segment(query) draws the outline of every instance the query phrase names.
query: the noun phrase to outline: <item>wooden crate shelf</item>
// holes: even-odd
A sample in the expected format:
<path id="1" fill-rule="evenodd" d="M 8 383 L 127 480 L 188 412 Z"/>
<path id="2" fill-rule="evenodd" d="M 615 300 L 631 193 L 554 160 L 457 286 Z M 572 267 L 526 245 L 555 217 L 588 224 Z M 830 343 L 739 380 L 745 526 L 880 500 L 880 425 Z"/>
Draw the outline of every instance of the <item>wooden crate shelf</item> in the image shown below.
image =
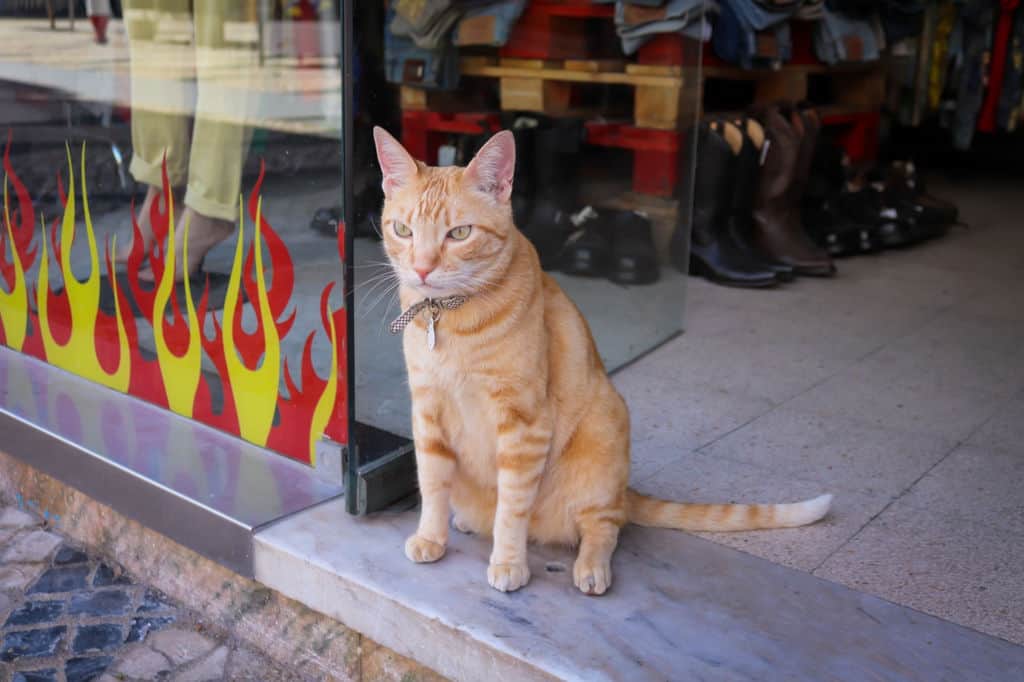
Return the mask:
<path id="1" fill-rule="evenodd" d="M 499 78 L 501 107 L 505 111 L 532 111 L 553 115 L 563 115 L 572 111 L 572 89 L 574 84 L 618 85 L 634 87 L 634 122 L 637 127 L 673 130 L 679 127 L 680 116 L 687 113 L 683 96 L 685 80 L 681 73 L 664 70 L 636 70 L 621 60 L 540 60 L 502 59 L 496 63 L 476 58 L 461 61 L 462 74 L 469 77 Z"/>

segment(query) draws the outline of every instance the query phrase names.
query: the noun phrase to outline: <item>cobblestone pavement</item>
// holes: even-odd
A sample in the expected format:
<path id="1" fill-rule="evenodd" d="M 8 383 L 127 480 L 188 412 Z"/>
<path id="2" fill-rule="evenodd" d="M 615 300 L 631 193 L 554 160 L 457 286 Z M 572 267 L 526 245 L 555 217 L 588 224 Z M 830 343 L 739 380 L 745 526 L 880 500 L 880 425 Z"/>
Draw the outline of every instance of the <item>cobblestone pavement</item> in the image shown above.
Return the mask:
<path id="1" fill-rule="evenodd" d="M 116 566 L 104 562 L 72 546 L 33 515 L 11 507 L 0 508 L 0 681 L 27 682 L 73 682 L 127 680 L 174 680 L 197 682 L 204 680 L 292 680 L 296 678 L 264 656 L 245 647 L 224 632 L 203 623 L 201 617 L 177 605 L 152 588 L 135 583 Z"/>

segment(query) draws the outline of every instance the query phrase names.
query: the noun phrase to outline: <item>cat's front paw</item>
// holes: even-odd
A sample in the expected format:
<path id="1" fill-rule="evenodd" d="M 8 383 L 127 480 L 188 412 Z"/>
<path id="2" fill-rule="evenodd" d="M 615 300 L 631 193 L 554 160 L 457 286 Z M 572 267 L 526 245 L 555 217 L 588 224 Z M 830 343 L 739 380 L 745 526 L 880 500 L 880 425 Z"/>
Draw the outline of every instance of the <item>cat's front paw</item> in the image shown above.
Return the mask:
<path id="1" fill-rule="evenodd" d="M 489 585 L 502 592 L 511 592 L 519 589 L 527 584 L 530 578 L 530 572 L 526 562 L 519 564 L 490 564 L 487 572 Z"/>
<path id="2" fill-rule="evenodd" d="M 425 563 L 434 562 L 442 558 L 446 550 L 445 545 L 428 540 L 418 535 L 413 535 L 408 538 L 405 545 L 405 552 L 407 557 L 412 561 L 418 563 Z"/>
<path id="3" fill-rule="evenodd" d="M 586 561 L 578 558 L 574 565 L 574 585 L 584 593 L 590 595 L 602 595 L 610 588 L 612 581 L 612 575 L 610 563 L 606 561 L 604 562 Z"/>

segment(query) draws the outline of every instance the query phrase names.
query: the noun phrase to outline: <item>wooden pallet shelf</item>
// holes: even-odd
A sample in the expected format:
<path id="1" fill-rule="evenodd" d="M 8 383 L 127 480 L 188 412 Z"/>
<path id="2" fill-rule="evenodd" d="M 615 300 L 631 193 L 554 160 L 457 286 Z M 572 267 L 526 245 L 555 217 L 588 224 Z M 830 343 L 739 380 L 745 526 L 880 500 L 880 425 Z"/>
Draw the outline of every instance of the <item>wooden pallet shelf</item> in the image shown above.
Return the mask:
<path id="1" fill-rule="evenodd" d="M 617 71 L 586 71 L 579 67 L 556 66 L 559 62 L 537 60 L 504 60 L 498 64 L 481 63 L 479 59 L 471 58 L 460 62 L 461 73 L 465 76 L 536 79 L 564 82 L 629 85 L 634 86 L 683 87 L 684 81 L 681 75 L 650 75 L 634 73 L 627 70 Z M 525 63 L 531 61 L 537 61 L 536 66 Z M 579 62 L 588 62 L 593 60 L 575 60 Z"/>

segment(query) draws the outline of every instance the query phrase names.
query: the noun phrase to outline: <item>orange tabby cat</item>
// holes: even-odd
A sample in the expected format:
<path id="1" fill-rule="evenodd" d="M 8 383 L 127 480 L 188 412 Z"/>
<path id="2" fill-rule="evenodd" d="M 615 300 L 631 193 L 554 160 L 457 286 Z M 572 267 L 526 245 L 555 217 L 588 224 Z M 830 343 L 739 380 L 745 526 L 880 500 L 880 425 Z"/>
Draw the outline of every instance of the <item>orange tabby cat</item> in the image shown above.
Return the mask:
<path id="1" fill-rule="evenodd" d="M 451 510 L 458 530 L 494 535 L 487 579 L 499 591 L 513 591 L 528 583 L 527 540 L 580 545 L 573 573 L 575 586 L 587 594 L 603 594 L 612 583 L 610 561 L 624 523 L 689 530 L 738 530 L 798 526 L 820 520 L 830 507 L 831 495 L 795 504 L 771 505 L 683 504 L 652 499 L 627 488 L 630 462 L 629 414 L 625 403 L 608 378 L 585 320 L 555 281 L 541 270 L 534 247 L 514 226 L 510 202 L 515 162 L 514 138 L 508 130 L 493 135 L 467 167 L 429 167 L 414 160 L 392 136 L 378 127 L 374 132 L 385 197 L 382 222 L 385 249 L 400 283 L 402 310 L 414 309 L 395 322 L 393 332 L 405 325 L 403 343 L 413 406 L 412 421 L 422 507 L 418 530 L 406 542 L 405 553 L 414 562 L 435 562 L 445 554 Z"/>

